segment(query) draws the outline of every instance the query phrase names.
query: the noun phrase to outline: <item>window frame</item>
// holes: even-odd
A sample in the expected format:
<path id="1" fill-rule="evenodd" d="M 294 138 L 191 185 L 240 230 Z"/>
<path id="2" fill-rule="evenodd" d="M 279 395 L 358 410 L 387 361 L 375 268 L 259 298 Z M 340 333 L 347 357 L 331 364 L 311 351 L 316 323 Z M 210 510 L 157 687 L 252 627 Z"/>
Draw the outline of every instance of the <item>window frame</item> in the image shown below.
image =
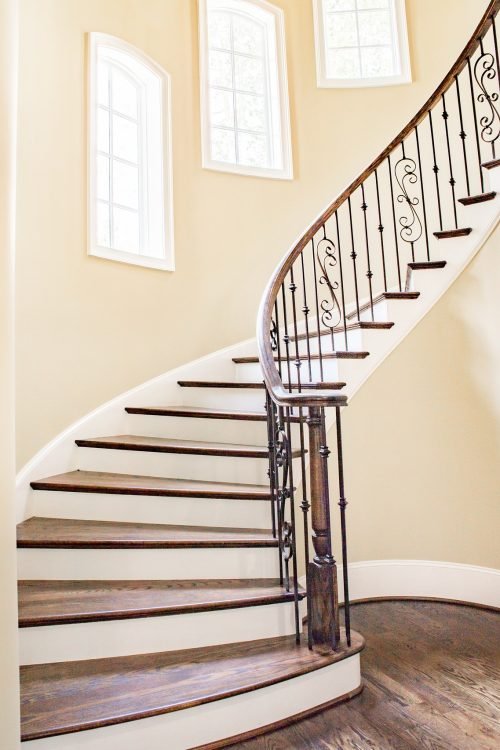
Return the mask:
<path id="1" fill-rule="evenodd" d="M 209 73 L 208 0 L 198 0 L 199 24 L 200 106 L 202 166 L 205 169 L 248 176 L 287 180 L 293 180 L 293 163 L 286 49 L 284 11 L 266 0 L 241 0 L 249 6 L 253 6 L 271 14 L 273 18 L 276 52 L 276 74 L 277 92 L 279 99 L 278 106 L 272 107 L 278 115 L 282 166 L 277 168 L 252 166 L 214 160 L 211 156 L 210 88 Z M 269 140 L 277 139 L 271 126 L 267 133 Z M 223 9 L 226 0 L 217 0 Z M 234 0 L 228 0 L 227 5 L 231 5 Z M 269 65 L 269 57 L 265 64 Z"/>
<path id="2" fill-rule="evenodd" d="M 326 48 L 326 36 L 324 22 L 323 0 L 312 0 L 313 6 L 317 81 L 317 87 L 322 88 L 359 88 L 378 87 L 407 84 L 412 82 L 412 77 L 405 0 L 388 0 L 392 5 L 391 11 L 393 16 L 397 38 L 397 44 L 393 47 L 399 55 L 400 73 L 393 76 L 378 77 L 342 78 L 332 78 L 327 75 Z"/>
<path id="3" fill-rule="evenodd" d="M 88 32 L 87 37 L 88 61 L 87 65 L 88 85 L 88 150 L 87 199 L 88 203 L 87 252 L 89 256 L 160 270 L 175 271 L 172 154 L 172 128 L 171 83 L 170 75 L 159 65 L 139 49 L 118 37 L 98 32 Z M 142 181 L 141 173 L 147 176 L 148 186 L 140 190 L 138 213 L 141 232 L 151 231 L 153 213 L 150 200 L 148 209 L 140 205 L 144 192 L 154 192 L 148 189 L 152 180 L 149 167 L 155 160 L 156 147 L 161 143 L 161 166 L 156 171 L 155 180 L 162 196 L 156 198 L 156 202 L 160 201 L 163 209 L 162 216 L 156 225 L 156 235 L 161 237 L 161 253 L 156 256 L 113 248 L 98 244 L 97 227 L 97 205 L 99 201 L 97 187 L 97 158 L 99 154 L 97 142 L 97 113 L 100 107 L 97 96 L 98 52 L 101 46 L 113 49 L 134 59 L 157 77 L 159 83 L 161 100 L 157 102 L 159 106 L 160 122 L 151 127 L 150 134 L 156 129 L 155 153 L 151 154 L 150 143 L 144 141 L 139 131 L 138 146 L 138 161 L 143 165 L 139 172 L 139 186 Z M 138 120 L 144 129 L 151 117 L 151 101 L 145 92 L 147 86 L 139 85 L 142 91 L 141 102 L 138 108 Z M 139 79 L 123 67 L 122 72 L 137 84 Z M 112 102 L 108 112 L 112 114 Z"/>

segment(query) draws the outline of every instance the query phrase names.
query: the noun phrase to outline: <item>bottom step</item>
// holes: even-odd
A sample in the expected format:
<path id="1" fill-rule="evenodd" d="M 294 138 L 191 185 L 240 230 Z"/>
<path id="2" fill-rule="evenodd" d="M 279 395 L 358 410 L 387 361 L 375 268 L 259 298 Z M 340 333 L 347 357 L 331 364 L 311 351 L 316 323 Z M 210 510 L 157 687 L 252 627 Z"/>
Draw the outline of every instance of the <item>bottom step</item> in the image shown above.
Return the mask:
<path id="1" fill-rule="evenodd" d="M 353 632 L 351 648 L 346 647 L 344 639 L 337 653 L 324 655 L 311 651 L 304 645 L 297 645 L 293 636 L 200 649 L 78 662 L 21 667 L 21 728 L 24 747 L 42 750 L 82 749 L 103 750 L 135 750 L 141 745 L 148 750 L 183 750 L 250 731 L 349 695 L 358 690 L 361 683 L 359 657 L 365 643 L 359 634 Z M 67 733 L 76 733 L 68 744 Z"/>

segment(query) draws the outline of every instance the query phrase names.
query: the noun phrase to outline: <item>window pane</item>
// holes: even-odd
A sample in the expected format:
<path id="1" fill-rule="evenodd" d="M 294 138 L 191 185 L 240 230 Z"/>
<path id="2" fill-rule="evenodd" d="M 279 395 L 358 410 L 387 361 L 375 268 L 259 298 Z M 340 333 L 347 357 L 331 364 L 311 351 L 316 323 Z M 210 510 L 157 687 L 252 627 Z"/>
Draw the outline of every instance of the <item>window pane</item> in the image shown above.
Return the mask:
<path id="1" fill-rule="evenodd" d="M 136 119 L 138 115 L 138 89 L 131 80 L 120 71 L 115 68 L 112 75 L 112 108 L 116 111 Z"/>
<path id="2" fill-rule="evenodd" d="M 236 163 L 235 134 L 233 130 L 221 130 L 214 127 L 211 132 L 211 155 L 213 160 L 231 163 Z"/>
<path id="3" fill-rule="evenodd" d="M 210 104 L 211 124 L 217 126 L 234 127 L 234 106 L 233 93 L 229 91 L 214 89 L 210 89 Z"/>
<path id="4" fill-rule="evenodd" d="M 359 10 L 368 9 L 377 9 L 388 8 L 389 4 L 389 0 L 357 0 L 358 8 Z"/>
<path id="5" fill-rule="evenodd" d="M 365 77 L 380 77 L 391 76 L 395 74 L 392 50 L 390 47 L 377 47 L 373 48 L 367 47 L 361 49 L 362 69 L 362 75 Z"/>
<path id="6" fill-rule="evenodd" d="M 233 19 L 234 51 L 259 56 L 264 55 L 264 30 L 262 26 L 256 22 L 234 14 Z"/>
<path id="7" fill-rule="evenodd" d="M 97 111 L 97 149 L 109 154 L 110 135 L 109 128 L 109 112 L 100 108 Z"/>
<path id="8" fill-rule="evenodd" d="M 137 253 L 140 251 L 139 238 L 139 217 L 137 213 L 114 207 L 113 210 L 113 246 L 115 249 Z"/>
<path id="9" fill-rule="evenodd" d="M 237 127 L 246 130 L 262 131 L 266 131 L 266 118 L 265 103 L 264 98 L 248 94 L 236 94 Z"/>
<path id="10" fill-rule="evenodd" d="M 264 65 L 262 60 L 235 55 L 235 89 L 257 93 L 264 93 L 265 84 L 264 73 Z"/>
<path id="11" fill-rule="evenodd" d="M 105 247 L 110 247 L 109 205 L 98 202 L 97 205 L 97 245 Z"/>
<path id="12" fill-rule="evenodd" d="M 327 55 L 327 67 L 328 75 L 333 78 L 344 79 L 355 79 L 360 77 L 361 72 L 360 68 L 359 53 L 358 48 L 344 49 L 330 50 Z"/>
<path id="13" fill-rule="evenodd" d="M 138 129 L 136 124 L 118 115 L 113 115 L 113 155 L 126 160 L 136 163 L 138 162 Z"/>
<path id="14" fill-rule="evenodd" d="M 209 46 L 229 50 L 231 49 L 230 16 L 226 13 L 213 11 L 209 13 L 208 22 Z"/>
<path id="15" fill-rule="evenodd" d="M 323 0 L 324 9 L 328 12 L 332 11 L 355 10 L 355 0 Z"/>
<path id="16" fill-rule="evenodd" d="M 244 133 L 238 133 L 239 159 L 239 163 L 243 165 L 263 167 L 267 167 L 269 163 L 267 144 L 267 140 L 266 136 L 262 136 Z"/>
<path id="17" fill-rule="evenodd" d="M 364 13 L 360 13 L 358 17 L 359 23 L 359 27 L 360 41 L 361 45 L 387 44 L 391 44 L 391 23 L 388 11 L 369 11 Z"/>
<path id="18" fill-rule="evenodd" d="M 211 85 L 229 88 L 233 86 L 232 76 L 231 53 L 212 51 L 211 50 L 209 60 L 209 78 Z"/>
<path id="19" fill-rule="evenodd" d="M 138 210 L 139 201 L 138 186 L 138 168 L 113 160 L 113 202 L 125 206 Z"/>
<path id="20" fill-rule="evenodd" d="M 326 39 L 328 47 L 348 47 L 358 45 L 358 37 L 356 19 L 357 13 L 340 13 L 338 14 L 331 14 L 327 16 L 326 23 Z"/>
<path id="21" fill-rule="evenodd" d="M 109 201 L 110 198 L 109 193 L 109 158 L 104 156 L 97 156 L 97 197 L 102 200 Z"/>
<path id="22" fill-rule="evenodd" d="M 109 106 L 109 66 L 105 63 L 99 62 L 97 66 L 97 99 L 99 105 Z"/>

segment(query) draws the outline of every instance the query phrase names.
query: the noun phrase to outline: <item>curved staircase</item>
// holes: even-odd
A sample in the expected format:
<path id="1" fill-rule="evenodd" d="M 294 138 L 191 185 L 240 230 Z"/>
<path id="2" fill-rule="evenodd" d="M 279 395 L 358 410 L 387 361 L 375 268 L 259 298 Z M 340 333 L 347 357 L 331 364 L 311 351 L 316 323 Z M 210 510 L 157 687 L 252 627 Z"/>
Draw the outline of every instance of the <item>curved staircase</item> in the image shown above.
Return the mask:
<path id="1" fill-rule="evenodd" d="M 430 100 L 381 156 L 320 217 L 280 263 L 264 296 L 255 341 L 245 342 L 160 377 L 102 407 L 57 438 L 22 471 L 18 480 L 19 611 L 22 699 L 22 738 L 26 748 L 41 750 L 104 750 L 218 748 L 356 695 L 361 690 L 360 659 L 364 639 L 350 630 L 345 497 L 340 412 L 368 377 L 441 296 L 494 230 L 499 218 L 500 161 L 494 149 L 500 126 L 498 111 L 498 46 L 494 22 L 500 3 L 494 0 L 458 61 Z M 336 563 L 331 552 L 332 529 L 341 542 L 345 628 L 340 626 Z M 341 520 L 334 522 L 328 476 L 337 479 Z M 304 527 L 303 545 L 295 516 L 302 511 Z M 304 557 L 306 585 L 300 586 L 301 553 Z M 336 446 L 330 458 L 326 437 Z"/>

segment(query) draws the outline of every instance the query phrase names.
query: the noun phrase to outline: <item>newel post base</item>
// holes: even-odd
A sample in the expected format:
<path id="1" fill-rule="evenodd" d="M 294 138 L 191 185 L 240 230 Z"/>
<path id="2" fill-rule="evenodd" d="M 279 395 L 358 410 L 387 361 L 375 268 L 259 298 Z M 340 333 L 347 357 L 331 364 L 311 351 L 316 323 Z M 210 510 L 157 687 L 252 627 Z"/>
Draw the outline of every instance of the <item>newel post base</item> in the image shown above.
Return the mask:
<path id="1" fill-rule="evenodd" d="M 309 645 L 315 650 L 328 652 L 336 649 L 339 642 L 338 594 L 336 562 L 332 561 L 326 564 L 319 564 L 314 561 L 310 562 L 307 571 L 308 613 L 308 631 Z"/>

